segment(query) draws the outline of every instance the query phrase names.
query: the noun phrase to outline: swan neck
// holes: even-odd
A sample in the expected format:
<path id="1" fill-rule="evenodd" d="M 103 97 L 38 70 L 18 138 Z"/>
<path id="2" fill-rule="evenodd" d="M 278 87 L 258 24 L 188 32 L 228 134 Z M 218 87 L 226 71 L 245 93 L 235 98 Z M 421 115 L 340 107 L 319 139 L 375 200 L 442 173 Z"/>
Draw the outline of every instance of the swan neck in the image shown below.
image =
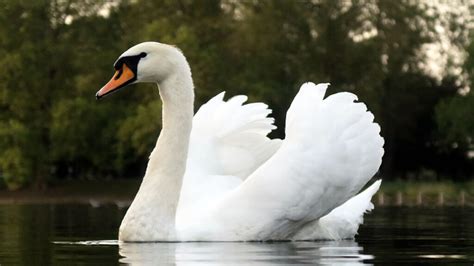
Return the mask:
<path id="1" fill-rule="evenodd" d="M 150 156 L 146 172 L 139 190 L 122 223 L 119 236 L 120 240 L 141 241 L 155 241 L 159 240 L 168 241 L 176 240 L 175 221 L 176 212 L 185 171 L 193 116 L 194 91 L 190 71 L 181 71 L 158 84 L 162 105 L 162 128 L 156 145 Z M 135 224 L 141 224 L 140 228 L 134 228 Z"/>
<path id="2" fill-rule="evenodd" d="M 188 138 L 191 130 L 192 125 L 194 98 L 192 80 L 186 81 L 174 76 L 158 85 L 162 102 L 162 134 L 171 131 L 175 131 L 172 133 L 176 133 Z"/>

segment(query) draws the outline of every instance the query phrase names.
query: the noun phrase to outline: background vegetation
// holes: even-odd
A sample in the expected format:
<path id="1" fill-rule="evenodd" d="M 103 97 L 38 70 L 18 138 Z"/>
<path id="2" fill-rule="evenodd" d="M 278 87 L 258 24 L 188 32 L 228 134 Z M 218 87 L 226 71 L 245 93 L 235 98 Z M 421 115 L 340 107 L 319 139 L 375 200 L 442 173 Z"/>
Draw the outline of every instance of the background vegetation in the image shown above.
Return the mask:
<path id="1" fill-rule="evenodd" d="M 142 41 L 153 40 L 177 45 L 190 60 L 196 87 L 196 108 L 220 91 L 227 90 L 227 95 L 248 94 L 251 101 L 264 101 L 271 106 L 279 128 L 273 135 L 283 137 L 285 111 L 302 82 L 309 80 L 316 82 L 331 82 L 330 94 L 345 90 L 356 93 L 374 113 L 386 141 L 384 162 L 380 174 L 386 179 L 468 179 L 474 176 L 474 93 L 470 88 L 474 78 L 473 7 L 463 1 L 447 3 L 443 1 L 326 0 L 304 1 L 166 0 L 156 1 L 134 0 L 26 0 L 20 1 L 0 0 L 0 176 L 10 190 L 27 184 L 42 187 L 55 180 L 72 179 L 140 178 L 146 162 L 160 129 L 160 104 L 156 88 L 152 85 L 137 85 L 97 103 L 94 98 L 95 93 L 112 75 L 112 63 L 127 48 Z"/>

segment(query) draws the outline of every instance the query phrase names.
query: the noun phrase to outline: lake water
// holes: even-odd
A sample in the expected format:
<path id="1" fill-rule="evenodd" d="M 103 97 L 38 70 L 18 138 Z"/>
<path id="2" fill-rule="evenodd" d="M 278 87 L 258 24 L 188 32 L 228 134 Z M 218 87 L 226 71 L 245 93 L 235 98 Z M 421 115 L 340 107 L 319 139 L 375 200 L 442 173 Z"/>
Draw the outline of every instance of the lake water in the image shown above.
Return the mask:
<path id="1" fill-rule="evenodd" d="M 355 240 L 307 242 L 241 243 L 176 243 L 118 244 L 116 240 L 117 230 L 126 209 L 114 205 L 96 206 L 88 205 L 0 205 L 0 265 L 68 265 L 72 264 L 89 265 L 112 265 L 120 263 L 127 263 L 139 265 L 160 265 L 165 264 L 188 265 L 236 265 L 313 264 L 372 264 L 425 263 L 449 263 L 474 265 L 474 208 L 466 207 L 413 208 L 403 207 L 378 207 L 368 215 Z"/>

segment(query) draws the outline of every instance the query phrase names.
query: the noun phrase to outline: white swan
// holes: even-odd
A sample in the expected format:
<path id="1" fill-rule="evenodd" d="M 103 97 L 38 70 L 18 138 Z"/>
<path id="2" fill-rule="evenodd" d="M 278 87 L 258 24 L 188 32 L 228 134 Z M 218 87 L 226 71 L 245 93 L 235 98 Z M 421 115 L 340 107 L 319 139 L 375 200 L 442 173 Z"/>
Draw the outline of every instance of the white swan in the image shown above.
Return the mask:
<path id="1" fill-rule="evenodd" d="M 121 55 L 114 65 L 116 72 L 114 77 L 95 95 L 99 98 L 129 84 L 141 82 L 157 82 L 163 105 L 163 127 L 154 150 L 151 154 L 146 172 L 138 192 L 123 220 L 119 232 L 119 241 L 227 241 L 333 239 L 350 238 L 354 236 L 365 212 L 374 206 L 369 201 L 380 185 L 380 180 L 357 196 L 353 197 L 372 177 L 380 166 L 383 153 L 383 139 L 379 136 L 380 128 L 373 120 L 373 116 L 363 103 L 355 103 L 356 95 L 346 92 L 334 94 L 324 99 L 327 84 L 304 83 L 287 112 L 286 125 L 286 138 L 271 140 L 265 136 L 274 128 L 272 118 L 266 117 L 271 112 L 264 103 L 243 104 L 247 98 L 239 95 L 225 102 L 221 93 L 202 106 L 193 118 L 194 89 L 189 66 L 183 54 L 175 47 L 155 42 L 145 42 L 131 48 Z"/>

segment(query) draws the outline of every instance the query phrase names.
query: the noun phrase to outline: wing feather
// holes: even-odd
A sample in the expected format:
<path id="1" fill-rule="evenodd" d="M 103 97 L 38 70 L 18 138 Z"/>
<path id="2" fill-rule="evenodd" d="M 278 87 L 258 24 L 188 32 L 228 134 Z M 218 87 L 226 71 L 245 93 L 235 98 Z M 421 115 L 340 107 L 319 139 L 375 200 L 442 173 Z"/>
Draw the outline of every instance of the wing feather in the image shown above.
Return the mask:
<path id="1" fill-rule="evenodd" d="M 352 93 L 337 93 L 323 100 L 328 84 L 304 83 L 287 112 L 286 138 L 276 152 L 258 168 L 239 186 L 228 193 L 224 199 L 218 202 L 210 212 L 209 219 L 222 224 L 227 236 L 233 235 L 235 239 L 257 240 L 274 239 L 287 239 L 303 225 L 327 215 L 332 210 L 346 201 L 361 189 L 364 184 L 375 174 L 380 165 L 383 152 L 383 139 L 379 136 L 380 127 L 373 121 L 374 117 L 363 103 L 353 102 L 358 98 Z"/>
<path id="2" fill-rule="evenodd" d="M 281 140 L 277 139 L 272 140 L 267 137 L 268 133 L 276 127 L 273 125 L 274 119 L 267 116 L 272 112 L 265 103 L 244 104 L 248 97 L 240 95 L 224 101 L 224 92 L 214 97 L 201 107 L 194 116 L 188 155 L 187 165 L 180 196 L 176 218 L 178 228 L 185 226 L 190 221 L 201 215 L 208 206 L 212 206 L 215 202 L 231 190 L 235 188 L 262 164 L 275 153 L 280 146 Z"/>
<path id="3" fill-rule="evenodd" d="M 199 109 L 193 120 L 193 129 L 191 134 L 190 149 L 188 159 L 190 165 L 207 169 L 208 174 L 214 174 L 230 176 L 237 176 L 244 179 L 279 149 L 280 139 L 271 140 L 267 136 L 274 128 L 274 118 L 268 116 L 272 112 L 265 103 L 244 104 L 247 100 L 246 96 L 238 95 L 224 102 L 224 91 L 213 98 Z"/>

